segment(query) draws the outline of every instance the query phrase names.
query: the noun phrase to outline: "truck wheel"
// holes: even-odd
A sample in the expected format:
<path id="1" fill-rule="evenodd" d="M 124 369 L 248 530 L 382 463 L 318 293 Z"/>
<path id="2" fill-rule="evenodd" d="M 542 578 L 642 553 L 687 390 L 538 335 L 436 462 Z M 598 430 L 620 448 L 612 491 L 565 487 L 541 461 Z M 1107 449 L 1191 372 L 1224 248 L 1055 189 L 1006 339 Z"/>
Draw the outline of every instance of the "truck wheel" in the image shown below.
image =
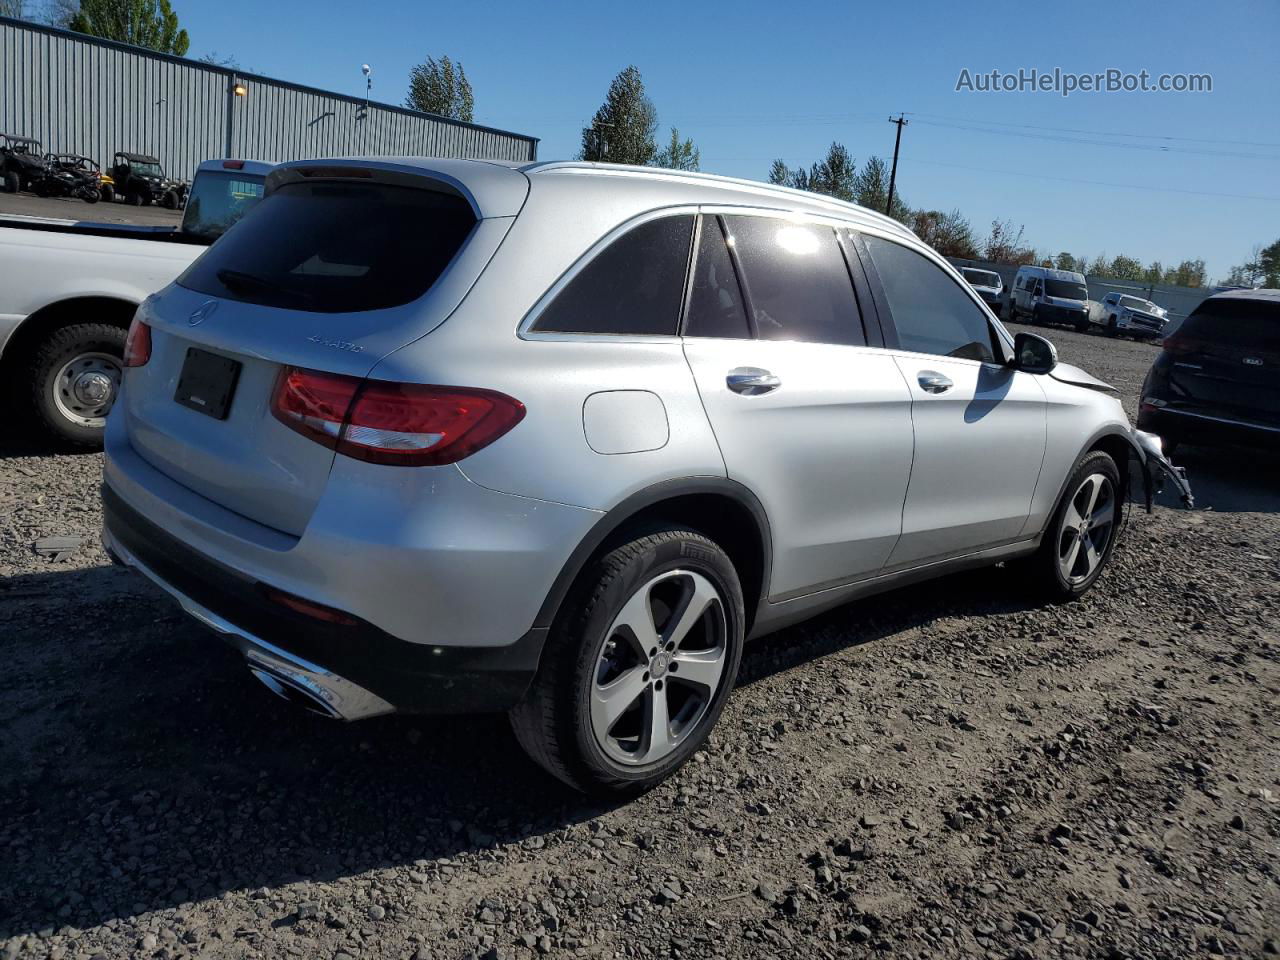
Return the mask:
<path id="1" fill-rule="evenodd" d="M 20 188 L 20 179 L 17 173 L 11 172 L 6 172 L 3 179 L 5 192 L 12 193 L 18 192 Z"/>
<path id="2" fill-rule="evenodd" d="M 1111 556 L 1120 527 L 1122 486 L 1118 467 L 1110 455 L 1101 450 L 1088 454 L 1079 462 L 1047 527 L 1037 553 L 1018 564 L 1033 590 L 1053 602 L 1072 600 L 1084 594 L 1096 581 Z"/>
<path id="3" fill-rule="evenodd" d="M 1109 317 L 1106 329 L 1107 336 L 1114 338 L 1118 338 L 1120 333 L 1116 316 L 1114 314 Z"/>
<path id="4" fill-rule="evenodd" d="M 126 193 L 126 203 L 133 206 L 142 206 L 144 202 L 144 199 L 141 193 L 137 191 L 130 191 Z"/>
<path id="5" fill-rule="evenodd" d="M 177 191 L 170 190 L 165 193 L 161 199 L 161 204 L 167 209 L 177 209 L 179 202 Z"/>
<path id="6" fill-rule="evenodd" d="M 31 365 L 30 393 L 38 420 L 61 443 L 84 448 L 101 447 L 106 417 L 119 391 L 122 372 L 122 357 L 127 331 L 121 327 L 100 323 L 81 323 L 55 329 L 35 350 Z"/>
<path id="7" fill-rule="evenodd" d="M 115 201 L 116 197 L 114 187 L 108 184 L 101 187 L 101 198 L 103 202 L 111 203 Z"/>
<path id="8" fill-rule="evenodd" d="M 598 796 L 636 795 L 664 780 L 705 743 L 733 687 L 741 658 L 745 617 L 739 578 L 730 559 L 716 543 L 695 531 L 678 526 L 636 531 L 633 538 L 587 564 L 550 633 L 531 691 L 509 714 L 516 737 L 529 756 L 550 773 L 579 790 Z"/>

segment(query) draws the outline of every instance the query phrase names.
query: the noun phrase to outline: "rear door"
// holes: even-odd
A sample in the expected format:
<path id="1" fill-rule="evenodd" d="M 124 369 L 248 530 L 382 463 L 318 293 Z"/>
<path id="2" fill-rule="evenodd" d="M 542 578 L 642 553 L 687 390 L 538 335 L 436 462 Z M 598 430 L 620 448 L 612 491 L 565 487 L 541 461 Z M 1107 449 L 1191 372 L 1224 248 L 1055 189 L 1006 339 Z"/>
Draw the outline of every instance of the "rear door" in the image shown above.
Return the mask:
<path id="1" fill-rule="evenodd" d="M 1280 420 L 1280 300 L 1223 297 L 1206 300 L 1192 313 L 1165 346 L 1173 355 L 1170 376 L 1175 395 L 1185 404 L 1217 410 L 1248 420 Z"/>
<path id="2" fill-rule="evenodd" d="M 874 315 L 860 311 L 844 253 L 833 227 L 772 217 L 703 213 L 685 316 L 684 349 L 731 478 L 749 487 L 764 505 L 771 522 L 773 561 L 770 597 L 774 601 L 875 574 L 882 568 L 900 534 L 903 499 L 911 464 L 910 394 L 891 356 L 882 349 Z"/>
<path id="3" fill-rule="evenodd" d="M 124 417 L 130 444 L 151 465 L 179 483 L 228 509 L 286 533 L 300 535 L 323 491 L 332 461 L 333 451 L 285 426 L 271 413 L 272 394 L 284 370 L 296 367 L 361 378 L 386 354 L 427 333 L 452 312 L 508 230 L 510 217 L 480 218 L 470 200 L 426 177 L 383 182 L 367 168 L 328 168 L 322 176 L 286 183 L 272 192 L 161 295 L 143 304 L 138 317 L 151 326 L 151 356 L 145 365 L 127 370 L 117 414 Z"/>
<path id="4" fill-rule="evenodd" d="M 910 389 L 915 442 L 914 459 L 902 519 L 903 533 L 889 560 L 889 567 L 906 567 L 963 554 L 1016 539 L 1028 518 L 1045 451 L 1047 422 L 1045 394 L 1035 377 L 1004 366 L 1004 348 L 985 312 L 963 286 L 924 253 L 896 241 L 869 234 L 862 237 L 874 267 L 872 275 L 889 318 L 885 334 L 895 348 L 892 355 Z"/>

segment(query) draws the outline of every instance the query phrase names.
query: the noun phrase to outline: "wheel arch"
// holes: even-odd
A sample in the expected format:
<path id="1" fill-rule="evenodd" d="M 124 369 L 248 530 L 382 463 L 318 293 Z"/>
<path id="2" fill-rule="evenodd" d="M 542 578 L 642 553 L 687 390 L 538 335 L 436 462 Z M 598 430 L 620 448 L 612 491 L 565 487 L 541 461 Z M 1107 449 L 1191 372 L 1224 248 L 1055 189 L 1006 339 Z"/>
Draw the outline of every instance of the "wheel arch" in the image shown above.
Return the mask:
<path id="1" fill-rule="evenodd" d="M 1054 511 L 1065 493 L 1074 471 L 1082 459 L 1090 453 L 1100 451 L 1107 453 L 1115 462 L 1119 472 L 1122 488 L 1120 502 L 1127 502 L 1131 483 L 1131 463 L 1136 462 L 1141 467 L 1145 462 L 1145 455 L 1134 439 L 1129 428 L 1119 423 L 1114 423 L 1101 428 L 1092 435 L 1081 448 L 1061 481 L 1051 509 L 1041 532 L 1042 537 L 1052 520 Z"/>
<path id="2" fill-rule="evenodd" d="M 98 322 L 128 328 L 140 302 L 119 296 L 103 295 L 81 295 L 67 298 L 45 305 L 22 319 L 10 333 L 8 339 L 0 345 L 0 361 L 9 361 L 12 357 L 33 346 L 42 334 L 79 322 Z"/>
<path id="3" fill-rule="evenodd" d="M 746 632 L 750 632 L 760 600 L 767 594 L 772 560 L 771 534 L 766 511 L 752 492 L 744 485 L 723 477 L 708 476 L 667 480 L 632 494 L 604 514 L 577 546 L 558 574 L 535 619 L 534 628 L 551 626 L 578 576 L 592 558 L 615 546 L 628 531 L 646 523 L 684 524 L 716 541 L 731 558 L 741 580 L 747 617 Z"/>

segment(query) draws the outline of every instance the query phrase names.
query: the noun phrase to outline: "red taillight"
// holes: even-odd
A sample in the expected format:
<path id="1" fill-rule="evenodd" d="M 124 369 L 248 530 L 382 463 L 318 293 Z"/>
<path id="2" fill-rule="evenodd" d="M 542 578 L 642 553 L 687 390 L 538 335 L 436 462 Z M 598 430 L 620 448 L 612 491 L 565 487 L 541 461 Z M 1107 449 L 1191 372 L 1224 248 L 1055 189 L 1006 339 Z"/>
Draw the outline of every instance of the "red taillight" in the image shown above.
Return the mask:
<path id="1" fill-rule="evenodd" d="M 344 625 L 356 625 L 360 622 L 354 617 L 341 611 L 271 587 L 262 586 L 262 589 L 268 599 L 293 611 L 321 621 Z"/>
<path id="2" fill-rule="evenodd" d="M 150 326 L 135 316 L 131 323 L 127 336 L 123 356 L 123 366 L 127 368 L 143 366 L 150 360 L 152 347 Z"/>
<path id="3" fill-rule="evenodd" d="M 1176 332 L 1170 336 L 1165 338 L 1162 343 L 1162 348 L 1170 354 L 1181 355 L 1204 352 L 1209 344 L 1203 340 Z"/>
<path id="4" fill-rule="evenodd" d="M 223 160 L 222 165 L 223 169 L 241 170 L 244 168 L 245 164 L 243 160 Z"/>
<path id="5" fill-rule="evenodd" d="M 412 466 L 449 464 L 463 459 L 501 437 L 523 419 L 525 408 L 519 401 L 498 392 L 472 388 L 392 383 L 286 368 L 278 380 L 272 406 L 274 415 L 293 429 L 345 455 L 374 463 Z"/>

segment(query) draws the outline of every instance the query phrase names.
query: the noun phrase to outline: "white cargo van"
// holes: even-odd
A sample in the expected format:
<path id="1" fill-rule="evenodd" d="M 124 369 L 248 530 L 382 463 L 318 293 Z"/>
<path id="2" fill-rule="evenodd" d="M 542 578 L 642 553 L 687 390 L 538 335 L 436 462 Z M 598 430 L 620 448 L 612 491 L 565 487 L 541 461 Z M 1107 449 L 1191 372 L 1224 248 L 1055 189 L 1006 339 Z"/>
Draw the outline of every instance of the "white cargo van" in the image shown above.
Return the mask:
<path id="1" fill-rule="evenodd" d="M 1010 314 L 1008 319 L 1012 321 L 1024 320 L 1033 324 L 1069 324 L 1083 333 L 1089 326 L 1089 311 L 1086 281 L 1082 273 L 1037 266 L 1024 266 L 1019 269 L 1010 292 Z"/>

